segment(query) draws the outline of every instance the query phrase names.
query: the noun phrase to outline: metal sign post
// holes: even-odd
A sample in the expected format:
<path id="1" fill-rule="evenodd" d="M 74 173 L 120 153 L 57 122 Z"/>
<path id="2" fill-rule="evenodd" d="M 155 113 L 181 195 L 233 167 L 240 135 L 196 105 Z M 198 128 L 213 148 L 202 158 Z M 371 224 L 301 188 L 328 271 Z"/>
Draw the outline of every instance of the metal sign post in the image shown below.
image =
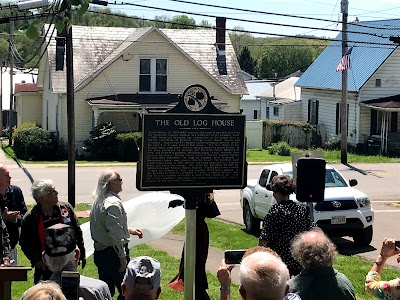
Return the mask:
<path id="1" fill-rule="evenodd" d="M 197 84 L 188 87 L 181 96 L 180 102 L 172 109 L 162 113 L 156 112 L 143 114 L 142 123 L 142 140 L 136 178 L 137 189 L 145 191 L 152 190 L 166 190 L 181 195 L 185 200 L 185 217 L 184 286 L 184 300 L 193 300 L 195 293 L 196 236 L 196 216 L 197 202 L 207 193 L 211 192 L 215 189 L 237 189 L 244 188 L 247 183 L 247 167 L 245 157 L 245 116 L 239 113 L 227 113 L 220 110 L 212 104 L 210 95 L 205 87 Z"/>

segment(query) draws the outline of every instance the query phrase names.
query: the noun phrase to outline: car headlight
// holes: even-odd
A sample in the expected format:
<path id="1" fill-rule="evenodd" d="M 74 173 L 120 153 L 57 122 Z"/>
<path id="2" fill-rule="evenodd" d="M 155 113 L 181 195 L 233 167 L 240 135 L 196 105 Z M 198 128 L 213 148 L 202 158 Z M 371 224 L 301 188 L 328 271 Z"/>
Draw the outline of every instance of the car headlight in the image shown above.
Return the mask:
<path id="1" fill-rule="evenodd" d="M 369 207 L 370 205 L 370 201 L 368 197 L 359 197 L 361 198 L 356 198 L 356 202 L 358 203 L 359 207 L 363 208 L 364 207 Z"/>

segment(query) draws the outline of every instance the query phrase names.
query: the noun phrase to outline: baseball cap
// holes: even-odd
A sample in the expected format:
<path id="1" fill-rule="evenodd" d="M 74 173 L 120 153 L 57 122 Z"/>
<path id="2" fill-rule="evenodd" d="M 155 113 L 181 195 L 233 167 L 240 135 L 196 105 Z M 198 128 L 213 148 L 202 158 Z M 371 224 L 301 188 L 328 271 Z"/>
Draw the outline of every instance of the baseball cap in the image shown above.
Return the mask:
<path id="1" fill-rule="evenodd" d="M 141 256 L 131 259 L 127 266 L 123 282 L 125 282 L 127 288 L 132 289 L 146 291 L 150 292 L 151 294 L 156 293 L 160 286 L 161 278 L 161 274 L 160 263 L 155 259 L 151 257 L 147 256 Z"/>
<path id="2" fill-rule="evenodd" d="M 76 246 L 76 242 L 75 233 L 72 227 L 68 225 L 59 223 L 59 224 L 54 225 L 47 228 L 45 234 L 45 245 L 44 250 L 47 255 L 51 257 L 62 256 L 67 254 L 75 250 Z"/>

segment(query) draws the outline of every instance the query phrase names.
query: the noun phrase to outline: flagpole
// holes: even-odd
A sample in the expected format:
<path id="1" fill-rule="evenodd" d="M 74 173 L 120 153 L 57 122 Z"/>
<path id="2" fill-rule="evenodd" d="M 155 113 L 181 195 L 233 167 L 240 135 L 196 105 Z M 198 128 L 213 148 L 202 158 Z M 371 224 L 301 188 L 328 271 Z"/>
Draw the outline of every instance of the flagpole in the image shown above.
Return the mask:
<path id="1" fill-rule="evenodd" d="M 347 68 L 342 69 L 342 82 L 341 105 L 341 109 L 340 113 L 341 119 L 340 125 L 341 133 L 341 164 L 347 164 L 347 107 L 348 85 Z M 348 6 L 348 0 L 341 0 L 342 24 L 342 57 L 346 56 L 347 50 L 347 28 Z"/>

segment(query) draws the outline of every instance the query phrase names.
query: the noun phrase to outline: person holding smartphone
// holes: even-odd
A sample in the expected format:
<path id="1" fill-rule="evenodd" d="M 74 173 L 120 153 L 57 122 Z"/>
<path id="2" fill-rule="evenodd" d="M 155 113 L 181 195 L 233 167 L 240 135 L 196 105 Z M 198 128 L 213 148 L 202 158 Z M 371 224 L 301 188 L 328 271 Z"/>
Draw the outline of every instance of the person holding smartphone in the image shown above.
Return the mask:
<path id="1" fill-rule="evenodd" d="M 381 278 L 382 273 L 385 263 L 389 258 L 393 256 L 397 256 L 397 262 L 400 263 L 400 242 L 395 240 L 391 238 L 384 238 L 380 252 L 371 269 L 368 273 L 366 277 L 365 290 L 379 299 L 399 299 L 400 295 L 400 278 L 396 278 L 388 281 L 382 281 Z"/>
<path id="2" fill-rule="evenodd" d="M 118 171 L 110 169 L 104 171 L 100 174 L 95 192 L 94 191 L 95 200 L 90 213 L 90 224 L 91 236 L 94 242 L 94 262 L 98 269 L 99 279 L 107 283 L 112 296 L 114 296 L 116 287 L 119 293 L 117 300 L 124 300 L 121 289 L 121 285 L 125 272 L 127 264 L 130 259 L 128 245 L 130 239 L 130 235 L 135 235 L 142 239 L 143 235 L 141 229 L 135 228 L 129 228 L 127 222 L 127 216 L 121 200 L 118 194 L 122 191 L 122 179 Z"/>

